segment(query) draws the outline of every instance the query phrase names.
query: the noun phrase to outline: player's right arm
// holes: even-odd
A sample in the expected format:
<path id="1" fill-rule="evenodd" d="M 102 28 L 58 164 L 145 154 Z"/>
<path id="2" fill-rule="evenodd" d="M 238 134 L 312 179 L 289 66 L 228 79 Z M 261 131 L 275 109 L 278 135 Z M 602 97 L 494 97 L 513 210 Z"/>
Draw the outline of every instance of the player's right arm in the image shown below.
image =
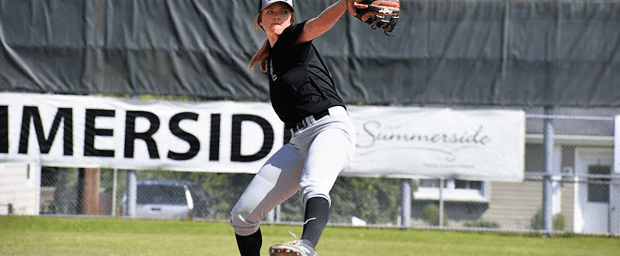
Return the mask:
<path id="1" fill-rule="evenodd" d="M 318 16 L 307 21 L 301 34 L 298 39 L 298 43 L 308 42 L 320 36 L 332 28 L 335 23 L 339 20 L 342 15 L 347 9 L 346 0 L 340 0 L 336 3 L 335 3 L 328 7 L 320 14 Z"/>

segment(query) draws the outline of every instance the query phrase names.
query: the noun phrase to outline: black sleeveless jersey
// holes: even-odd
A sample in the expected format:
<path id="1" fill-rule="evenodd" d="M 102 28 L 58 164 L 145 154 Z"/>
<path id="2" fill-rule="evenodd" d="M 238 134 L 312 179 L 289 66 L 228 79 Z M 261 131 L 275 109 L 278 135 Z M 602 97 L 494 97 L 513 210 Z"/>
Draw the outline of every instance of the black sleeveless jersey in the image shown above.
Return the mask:
<path id="1" fill-rule="evenodd" d="M 346 106 L 338 94 L 330 74 L 312 43 L 313 42 L 297 43 L 306 21 L 287 27 L 279 37 L 273 47 L 269 47 L 268 70 L 271 103 L 278 116 L 288 127 L 308 116 L 319 112 L 333 106 Z"/>

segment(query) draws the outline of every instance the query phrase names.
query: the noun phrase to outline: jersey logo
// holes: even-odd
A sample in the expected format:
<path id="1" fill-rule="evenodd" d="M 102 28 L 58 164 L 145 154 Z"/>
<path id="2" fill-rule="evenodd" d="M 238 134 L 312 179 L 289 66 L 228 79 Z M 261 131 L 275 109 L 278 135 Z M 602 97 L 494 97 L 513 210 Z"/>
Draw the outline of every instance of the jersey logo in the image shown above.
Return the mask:
<path id="1" fill-rule="evenodd" d="M 273 60 L 269 59 L 269 70 L 272 80 L 275 81 L 277 80 L 277 75 L 275 75 L 273 69 L 272 61 Z"/>

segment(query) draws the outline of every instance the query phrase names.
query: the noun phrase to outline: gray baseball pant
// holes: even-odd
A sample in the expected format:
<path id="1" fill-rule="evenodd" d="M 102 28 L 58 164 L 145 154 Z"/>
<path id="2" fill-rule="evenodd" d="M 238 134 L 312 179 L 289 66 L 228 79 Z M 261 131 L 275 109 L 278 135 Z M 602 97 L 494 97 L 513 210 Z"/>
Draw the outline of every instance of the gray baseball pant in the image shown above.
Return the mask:
<path id="1" fill-rule="evenodd" d="M 243 236 L 251 235 L 259 229 L 260 222 L 267 213 L 299 191 L 300 200 L 304 207 L 308 199 L 314 197 L 323 197 L 331 203 L 329 193 L 341 171 L 348 167 L 353 156 L 355 148 L 356 135 L 353 123 L 343 107 L 333 107 L 328 110 L 330 114 L 318 120 L 311 117 L 311 125 L 293 134 L 290 141 L 269 158 L 250 183 L 234 207 L 231 213 L 231 222 L 236 234 Z"/>

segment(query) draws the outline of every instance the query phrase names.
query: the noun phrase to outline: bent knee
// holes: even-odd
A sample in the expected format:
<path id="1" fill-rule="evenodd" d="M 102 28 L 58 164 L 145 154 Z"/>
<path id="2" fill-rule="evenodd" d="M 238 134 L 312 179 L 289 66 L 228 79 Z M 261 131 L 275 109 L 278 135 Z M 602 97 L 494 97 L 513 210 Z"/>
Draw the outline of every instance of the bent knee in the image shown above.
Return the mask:
<path id="1" fill-rule="evenodd" d="M 312 187 L 303 187 L 305 188 L 300 188 L 300 200 L 305 209 L 305 207 L 308 200 L 309 199 L 315 197 L 320 197 L 325 198 L 328 202 L 330 206 L 331 204 L 331 199 L 329 195 L 329 191 L 328 189 L 324 189 Z"/>
<path id="2" fill-rule="evenodd" d="M 254 219 L 249 211 L 241 209 L 237 209 L 237 207 L 234 207 L 231 213 L 231 225 L 233 226 L 235 233 L 241 236 L 247 236 L 255 233 L 259 228 L 260 224 L 260 220 L 252 220 Z"/>

